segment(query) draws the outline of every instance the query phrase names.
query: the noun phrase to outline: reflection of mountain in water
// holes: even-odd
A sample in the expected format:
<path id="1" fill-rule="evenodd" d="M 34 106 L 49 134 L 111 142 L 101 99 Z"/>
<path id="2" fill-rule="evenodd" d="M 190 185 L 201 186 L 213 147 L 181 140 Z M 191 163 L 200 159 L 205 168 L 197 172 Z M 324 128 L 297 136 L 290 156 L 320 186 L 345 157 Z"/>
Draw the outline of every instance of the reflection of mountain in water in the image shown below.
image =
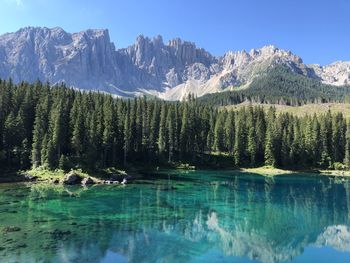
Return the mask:
<path id="1" fill-rule="evenodd" d="M 349 226 L 341 225 L 334 225 L 336 226 L 331 226 L 327 227 L 323 233 L 319 235 L 316 241 L 315 245 L 320 246 L 330 246 L 337 250 L 342 251 L 350 251 L 350 230 Z"/>
<path id="2" fill-rule="evenodd" d="M 22 215 L 23 229 L 26 233 L 27 247 L 17 247 L 16 250 L 5 249 L 7 262 L 25 258 L 33 261 L 68 262 L 98 262 L 110 257 L 118 257 L 118 261 L 143 262 L 186 262 L 197 258 L 211 250 L 221 251 L 223 257 L 228 256 L 245 257 L 263 262 L 279 262 L 290 260 L 303 253 L 304 248 L 308 246 L 330 246 L 339 251 L 350 251 L 350 205 L 350 181 L 340 181 L 334 178 L 304 177 L 278 177 L 274 179 L 267 179 L 253 175 L 217 176 L 214 182 L 198 178 L 200 171 L 185 176 L 186 182 L 179 179 L 119 188 L 94 187 L 77 193 L 74 189 L 67 190 L 62 187 L 61 191 L 29 189 L 27 202 L 22 202 L 17 218 Z M 0 237 L 1 245 L 9 234 L 5 237 Z M 11 216 L 6 214 L 6 218 L 10 220 Z"/>

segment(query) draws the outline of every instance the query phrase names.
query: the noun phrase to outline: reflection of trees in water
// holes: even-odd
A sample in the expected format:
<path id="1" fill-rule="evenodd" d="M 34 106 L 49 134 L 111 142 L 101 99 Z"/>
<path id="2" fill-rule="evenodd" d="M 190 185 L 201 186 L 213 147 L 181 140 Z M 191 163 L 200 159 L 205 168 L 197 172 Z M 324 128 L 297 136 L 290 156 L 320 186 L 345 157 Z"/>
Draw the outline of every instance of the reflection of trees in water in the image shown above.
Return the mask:
<path id="1" fill-rule="evenodd" d="M 228 255 L 245 256 L 265 262 L 278 262 L 288 260 L 302 253 L 303 249 L 310 245 L 321 246 L 328 245 L 343 251 L 350 251 L 350 232 L 348 227 L 350 211 L 350 182 L 335 178 L 290 178 L 286 177 L 268 178 L 252 176 L 235 176 L 226 181 L 209 182 L 201 186 L 185 187 L 174 187 L 170 181 L 166 185 L 134 186 L 128 187 L 116 193 L 101 194 L 96 187 L 84 191 L 58 188 L 52 193 L 52 189 L 34 188 L 28 193 L 30 197 L 22 207 L 27 218 L 22 218 L 29 227 L 27 234 L 27 248 L 17 249 L 20 255 L 17 260 L 24 257 L 37 261 L 41 259 L 59 262 L 96 262 L 105 257 L 108 251 L 122 255 L 132 261 L 153 262 L 157 260 L 182 262 L 204 253 L 213 247 Z M 90 206 L 99 205 L 99 210 L 90 214 L 83 210 L 94 208 Z M 38 207 L 38 198 L 45 202 L 45 209 Z M 34 223 L 38 219 L 47 221 Z M 96 201 L 99 193 L 102 197 Z M 100 202 L 106 202 L 104 207 Z"/>
<path id="2" fill-rule="evenodd" d="M 234 189 L 240 189 L 239 184 L 243 184 L 248 189 L 254 189 L 254 194 L 250 190 L 234 196 L 241 199 L 238 203 L 244 204 L 248 210 L 243 221 L 235 220 L 234 224 L 226 224 L 219 213 L 213 212 L 208 216 L 207 227 L 217 233 L 216 241 L 220 243 L 221 249 L 228 255 L 234 255 L 245 256 L 265 262 L 276 262 L 288 260 L 302 253 L 304 247 L 311 244 L 322 245 L 330 245 L 337 249 L 350 251 L 350 247 L 343 243 L 350 243 L 350 232 L 348 227 L 344 226 L 331 227 L 337 224 L 347 224 L 349 216 L 349 182 L 345 181 L 339 184 L 336 179 L 323 179 L 316 183 L 299 180 L 294 183 L 278 177 L 274 183 L 263 181 L 263 187 L 255 182 L 236 182 Z M 260 191 L 262 194 L 258 203 L 256 193 Z"/>

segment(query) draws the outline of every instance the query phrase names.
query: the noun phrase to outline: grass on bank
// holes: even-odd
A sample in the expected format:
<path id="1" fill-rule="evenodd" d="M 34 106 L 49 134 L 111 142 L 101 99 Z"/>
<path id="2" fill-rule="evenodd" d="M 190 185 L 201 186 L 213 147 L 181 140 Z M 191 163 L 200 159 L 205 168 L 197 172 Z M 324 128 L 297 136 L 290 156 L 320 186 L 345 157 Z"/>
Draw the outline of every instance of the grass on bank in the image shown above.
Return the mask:
<path id="1" fill-rule="evenodd" d="M 43 166 L 39 166 L 41 167 L 34 168 L 30 170 L 19 172 L 23 175 L 26 174 L 37 178 L 37 181 L 44 182 L 50 182 L 56 180 L 62 181 L 66 175 L 70 173 L 74 173 L 78 175 L 83 178 L 91 177 L 94 181 L 98 182 L 107 179 L 109 179 L 111 175 L 120 176 L 121 179 L 129 174 L 124 170 L 118 169 L 113 167 L 105 168 L 107 169 L 93 170 L 71 169 L 70 171 L 66 171 L 59 169 L 51 170 Z"/>
<path id="2" fill-rule="evenodd" d="M 249 173 L 253 173 L 265 176 L 274 176 L 284 174 L 288 174 L 297 173 L 297 171 L 288 170 L 284 169 L 281 169 L 270 166 L 261 166 L 263 167 L 249 168 L 244 168 L 240 169 L 241 171 Z"/>
<path id="3" fill-rule="evenodd" d="M 249 168 L 243 168 L 239 170 L 241 171 L 249 173 L 253 173 L 265 176 L 274 176 L 290 174 L 313 174 L 329 176 L 331 176 L 350 177 L 350 171 L 348 170 L 342 170 L 336 169 L 332 170 L 328 169 L 314 169 L 304 170 L 306 169 L 294 170 L 276 168 L 271 166 L 261 166 L 263 167 Z"/>
<path id="4" fill-rule="evenodd" d="M 333 113 L 343 113 L 346 118 L 350 118 L 350 103 L 330 103 L 312 104 L 308 104 L 301 106 L 293 106 L 273 104 L 265 104 L 251 103 L 245 102 L 240 104 L 234 105 L 224 106 L 224 108 L 229 109 L 237 110 L 245 106 L 251 105 L 254 106 L 260 106 L 267 110 L 271 107 L 275 107 L 277 113 L 289 113 L 299 117 L 302 117 L 306 115 L 322 114 L 326 114 L 329 110 Z"/>

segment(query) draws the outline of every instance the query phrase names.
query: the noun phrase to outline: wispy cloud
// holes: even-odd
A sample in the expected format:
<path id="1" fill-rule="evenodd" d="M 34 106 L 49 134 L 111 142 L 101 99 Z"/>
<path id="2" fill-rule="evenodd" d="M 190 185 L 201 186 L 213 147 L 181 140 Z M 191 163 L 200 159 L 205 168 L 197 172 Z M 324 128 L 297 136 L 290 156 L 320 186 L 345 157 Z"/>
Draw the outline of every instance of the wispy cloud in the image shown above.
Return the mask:
<path id="1" fill-rule="evenodd" d="M 7 2 L 9 4 L 15 4 L 17 6 L 23 6 L 23 0 L 5 0 L 5 2 Z"/>

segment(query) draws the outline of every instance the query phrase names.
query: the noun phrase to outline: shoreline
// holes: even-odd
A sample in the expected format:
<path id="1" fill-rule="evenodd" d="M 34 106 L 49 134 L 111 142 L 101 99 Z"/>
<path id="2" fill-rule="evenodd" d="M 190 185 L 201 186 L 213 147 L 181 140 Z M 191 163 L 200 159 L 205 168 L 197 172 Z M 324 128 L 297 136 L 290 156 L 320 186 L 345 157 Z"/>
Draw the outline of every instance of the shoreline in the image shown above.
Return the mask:
<path id="1" fill-rule="evenodd" d="M 194 166 L 180 166 L 176 167 L 162 166 L 160 167 L 154 167 L 150 168 L 140 167 L 133 168 L 129 170 L 124 170 L 113 168 L 106 169 L 107 171 L 100 170 L 100 171 L 87 172 L 80 169 L 73 169 L 69 172 L 65 172 L 62 170 L 49 170 L 42 167 L 25 171 L 18 171 L 16 172 L 12 171 L 0 177 L 0 184 L 5 183 L 14 183 L 29 182 L 36 183 L 59 184 L 65 184 L 64 181 L 69 174 L 73 174 L 80 177 L 79 183 L 73 183 L 76 184 L 82 184 L 81 181 L 88 179 L 92 180 L 91 184 L 119 184 L 126 178 L 136 180 L 139 178 L 142 171 L 151 170 L 158 171 L 164 169 L 168 169 L 182 171 L 186 170 L 191 171 L 220 170 L 254 174 L 260 175 L 266 177 L 273 177 L 283 175 L 291 175 L 302 174 L 320 176 L 345 177 L 350 177 L 350 171 L 338 170 L 315 169 L 305 170 L 294 170 L 278 168 L 266 166 L 251 168 L 223 168 L 219 169 L 215 168 L 206 167 L 197 168 Z"/>
<path id="2" fill-rule="evenodd" d="M 346 177 L 350 177 L 350 171 L 340 170 L 315 169 L 305 170 L 299 169 L 301 170 L 293 170 L 278 168 L 266 166 L 261 166 L 263 167 L 249 168 L 242 168 L 237 170 L 242 172 L 249 173 L 253 173 L 258 174 L 263 176 L 272 177 L 280 175 L 295 174 L 306 174 L 320 176 L 331 176 Z"/>

